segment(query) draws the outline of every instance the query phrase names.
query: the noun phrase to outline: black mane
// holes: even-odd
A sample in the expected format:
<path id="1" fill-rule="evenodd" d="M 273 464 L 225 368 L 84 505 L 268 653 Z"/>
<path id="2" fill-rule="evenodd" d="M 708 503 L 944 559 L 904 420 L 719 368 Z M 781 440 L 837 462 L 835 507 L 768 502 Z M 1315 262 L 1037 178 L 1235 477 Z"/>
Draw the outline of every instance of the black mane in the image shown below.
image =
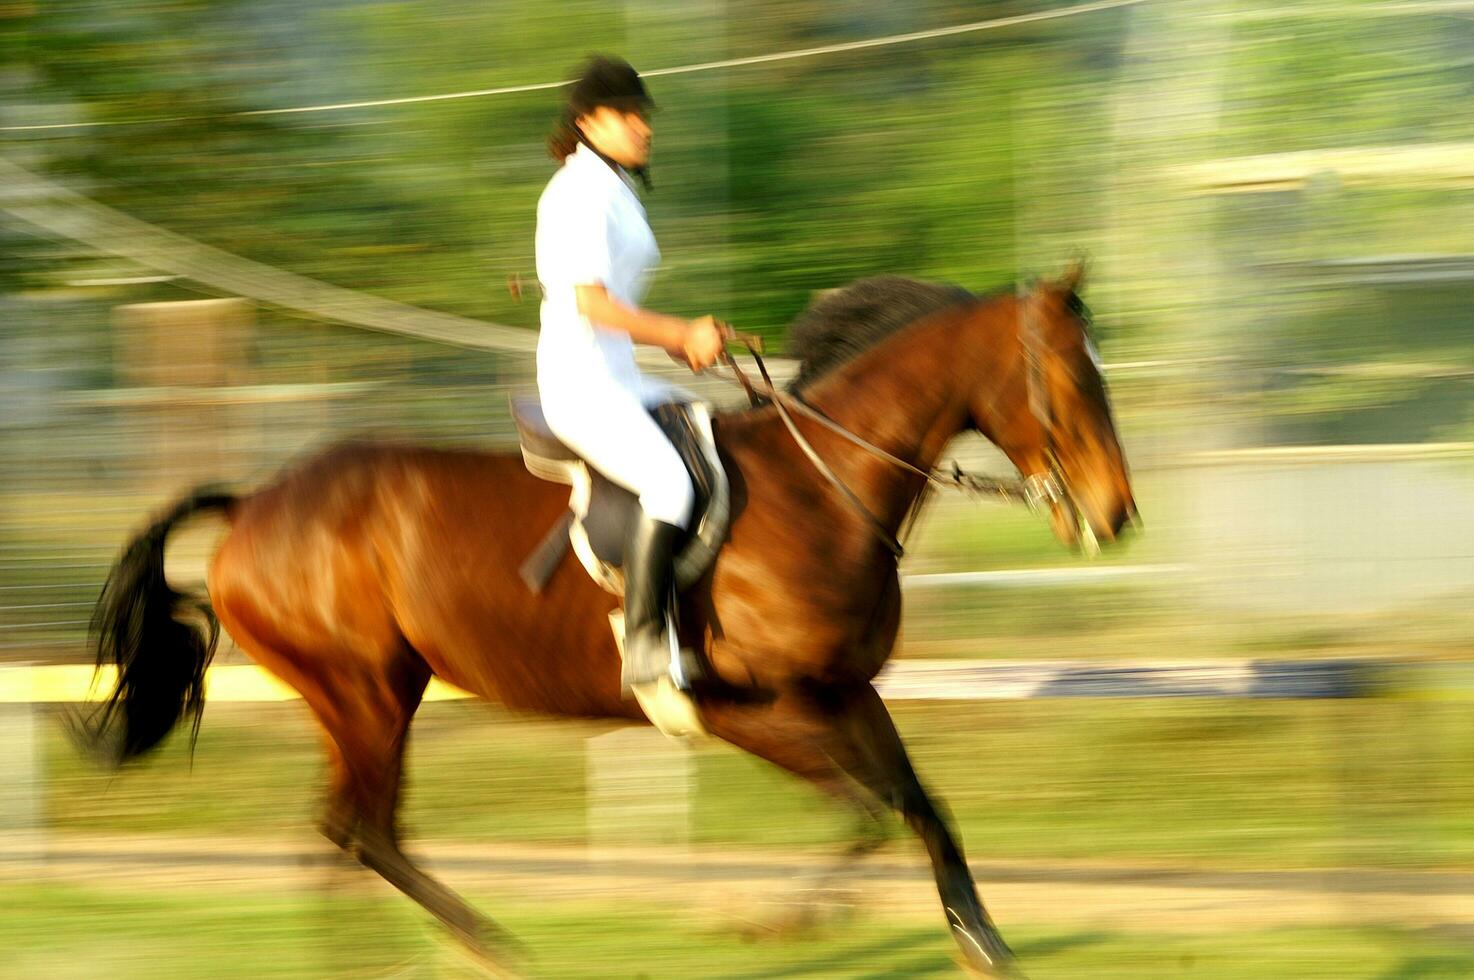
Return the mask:
<path id="1" fill-rule="evenodd" d="M 960 287 L 926 283 L 898 276 L 880 276 L 860 280 L 818 299 L 795 320 L 788 337 L 789 354 L 800 361 L 800 369 L 789 390 L 799 392 L 816 380 L 910 323 L 943 308 L 975 299 L 974 293 Z"/>

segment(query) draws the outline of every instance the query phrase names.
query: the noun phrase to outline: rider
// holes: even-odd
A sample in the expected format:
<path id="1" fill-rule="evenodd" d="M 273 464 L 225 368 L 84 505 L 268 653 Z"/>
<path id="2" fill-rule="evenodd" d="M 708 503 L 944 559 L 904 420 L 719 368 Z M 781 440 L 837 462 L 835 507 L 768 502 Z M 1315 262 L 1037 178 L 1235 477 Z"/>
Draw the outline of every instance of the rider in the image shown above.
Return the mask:
<path id="1" fill-rule="evenodd" d="M 698 372 L 713 364 L 723 347 L 720 325 L 711 315 L 690 321 L 639 307 L 650 273 L 661 257 L 629 175 L 636 174 L 647 188 L 653 102 L 635 70 L 621 59 L 597 56 L 587 61 L 548 145 L 551 156 L 563 163 L 538 200 L 535 267 L 544 291 L 537 355 L 538 388 L 545 417 L 553 432 L 601 473 L 638 496 L 641 511 L 630 531 L 624 555 L 625 601 L 624 688 L 658 679 L 672 670 L 666 631 L 674 548 L 692 518 L 694 496 L 691 480 L 679 455 L 648 410 L 672 397 L 671 389 L 639 374 L 633 355 L 633 342 L 657 345 Z"/>

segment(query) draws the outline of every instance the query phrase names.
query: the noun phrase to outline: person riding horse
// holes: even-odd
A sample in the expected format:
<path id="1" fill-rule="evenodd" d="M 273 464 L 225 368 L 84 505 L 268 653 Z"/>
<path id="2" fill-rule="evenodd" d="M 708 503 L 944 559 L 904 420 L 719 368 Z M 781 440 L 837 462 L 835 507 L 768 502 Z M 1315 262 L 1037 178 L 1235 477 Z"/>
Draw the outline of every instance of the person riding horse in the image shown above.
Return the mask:
<path id="1" fill-rule="evenodd" d="M 641 513 L 630 529 L 624 560 L 625 632 L 622 684 L 625 691 L 671 672 L 672 658 L 667 633 L 674 549 L 691 521 L 694 497 L 691 481 L 680 455 L 648 412 L 653 406 L 679 398 L 679 392 L 641 375 L 634 360 L 633 343 L 656 344 L 698 372 L 714 363 L 724 346 L 719 325 L 711 315 L 688 321 L 638 306 L 661 255 L 628 174 L 637 174 L 648 189 L 652 101 L 635 69 L 620 59 L 595 56 L 584 65 L 549 144 L 550 154 L 562 164 L 541 195 L 537 208 L 536 271 L 544 292 L 537 355 L 537 382 L 543 413 L 552 432 L 602 474 L 637 495 Z"/>
<path id="2" fill-rule="evenodd" d="M 870 821 L 894 811 L 925 845 L 947 929 L 972 973 L 1014 979 L 1017 963 L 979 896 L 958 835 L 921 782 L 873 681 L 894 652 L 902 615 L 898 533 L 932 485 L 974 486 L 970 478 L 936 472 L 946 444 L 967 431 L 986 436 L 1019 472 L 1008 495 L 1047 515 L 1062 545 L 1088 551 L 1118 540 L 1137 515 L 1130 477 L 1079 292 L 1084 267 L 1073 264 L 1063 275 L 982 294 L 891 276 L 861 280 L 816 303 L 787 334 L 799 378 L 763 406 L 713 417 L 712 438 L 741 501 L 710 571 L 683 596 L 681 627 L 708 671 L 693 698 L 707 733 L 803 778 Z M 98 665 L 117 669 L 112 692 L 82 727 L 88 745 L 118 763 L 150 753 L 187 716 L 198 733 L 207 672 L 221 628 L 263 668 L 300 693 L 322 728 L 331 774 L 320 832 L 437 917 L 467 949 L 497 968 L 514 952 L 508 934 L 404 854 L 398 822 L 408 730 L 432 677 L 514 710 L 641 723 L 642 708 L 621 694 L 618 644 L 608 625 L 615 600 L 592 577 L 566 573 L 530 592 L 519 568 L 570 504 L 563 488 L 530 472 L 521 453 L 358 442 L 330 447 L 248 492 L 201 485 L 173 501 L 126 543 L 104 586 L 91 622 Z M 639 376 L 631 345 L 654 342 L 700 369 L 717 357 L 724 334 L 710 316 L 688 322 L 638 308 L 644 278 L 658 254 L 640 203 L 625 179 L 648 161 L 650 101 L 632 68 L 606 58 L 592 63 L 574 90 L 553 144 L 564 162 L 539 204 L 537 269 L 546 291 L 537 363 L 546 419 L 574 449 L 637 494 L 643 511 L 626 558 L 629 641 L 622 674 L 625 682 L 672 672 L 665 632 L 672 546 L 692 508 L 692 488 L 679 458 L 645 410 L 673 392 Z M 175 590 L 165 576 L 165 547 L 175 527 L 204 513 L 222 514 L 230 527 L 210 561 L 207 597 Z M 874 849 L 870 833 L 846 850 L 847 859 Z"/>

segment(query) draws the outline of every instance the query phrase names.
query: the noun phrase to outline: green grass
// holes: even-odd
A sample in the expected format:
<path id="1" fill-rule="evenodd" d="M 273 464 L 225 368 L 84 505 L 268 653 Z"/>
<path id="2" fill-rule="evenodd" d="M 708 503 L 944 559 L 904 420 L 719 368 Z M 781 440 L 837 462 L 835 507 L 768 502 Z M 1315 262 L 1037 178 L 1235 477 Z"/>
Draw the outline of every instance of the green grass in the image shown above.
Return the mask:
<path id="1" fill-rule="evenodd" d="M 397 895 L 350 897 L 323 893 L 208 899 L 199 894 L 126 894 L 57 886 L 19 886 L 0 898 L 0 947 L 11 952 L 0 962 L 0 979 L 108 977 L 112 980 L 273 978 L 468 977 L 474 975 L 425 916 Z M 520 938 L 530 955 L 527 975 L 545 978 L 722 978 L 726 980 L 821 977 L 957 977 L 951 944 L 942 926 L 919 919 L 897 922 L 862 918 L 790 941 L 750 943 L 683 912 L 637 900 L 603 904 L 562 901 L 521 907 L 480 901 Z M 1474 946 L 1441 933 L 1365 928 L 1167 935 L 1044 926 L 1011 928 L 1008 937 L 1035 980 L 1086 978 L 1330 978 L 1350 980 L 1461 978 L 1474 974 Z"/>
<path id="2" fill-rule="evenodd" d="M 1415 606 L 1380 612 L 1296 616 L 1205 608 L 1184 599 L 1182 583 L 1168 580 L 1062 588 L 990 589 L 951 587 L 916 590 L 907 595 L 898 656 L 978 659 L 1195 660 L 1214 658 L 1285 659 L 1368 657 L 1401 660 L 1469 660 L 1474 653 L 1474 605 L 1468 596 L 1447 596 Z"/>
<path id="3" fill-rule="evenodd" d="M 895 705 L 895 715 L 922 778 L 946 801 L 973 857 L 1042 860 L 1079 858 L 1232 867 L 1474 867 L 1474 718 L 1465 702 L 1397 701 L 1063 700 Z M 300 704 L 211 706 L 191 767 L 186 739 L 177 735 L 154 759 L 115 775 L 94 770 L 49 726 L 45 732 L 44 814 L 50 827 L 73 833 L 300 834 L 311 825 L 324 783 L 320 747 L 307 710 Z M 585 791 L 585 738 L 608 729 L 596 724 L 519 719 L 471 702 L 426 705 L 411 740 L 405 823 L 415 838 L 579 844 L 588 839 Z M 718 847 L 830 847 L 849 838 L 851 819 L 806 786 L 747 755 L 716 744 L 697 752 L 689 831 L 696 844 Z"/>

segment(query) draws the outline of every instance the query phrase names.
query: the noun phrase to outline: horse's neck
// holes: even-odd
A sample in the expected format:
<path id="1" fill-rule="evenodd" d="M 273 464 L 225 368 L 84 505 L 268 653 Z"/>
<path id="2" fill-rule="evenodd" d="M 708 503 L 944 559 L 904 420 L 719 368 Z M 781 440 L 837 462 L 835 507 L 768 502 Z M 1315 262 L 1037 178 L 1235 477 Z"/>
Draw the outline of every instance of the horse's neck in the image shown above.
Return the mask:
<path id="1" fill-rule="evenodd" d="M 979 355 L 982 335 L 990 325 L 982 321 L 983 306 L 969 305 L 932 317 L 899 331 L 805 390 L 804 400 L 855 435 L 922 470 L 932 469 L 948 442 L 968 424 L 968 394 L 987 369 Z M 841 477 L 851 481 L 873 512 L 894 532 L 924 486 L 920 477 L 836 437 L 825 437 L 821 453 Z"/>

